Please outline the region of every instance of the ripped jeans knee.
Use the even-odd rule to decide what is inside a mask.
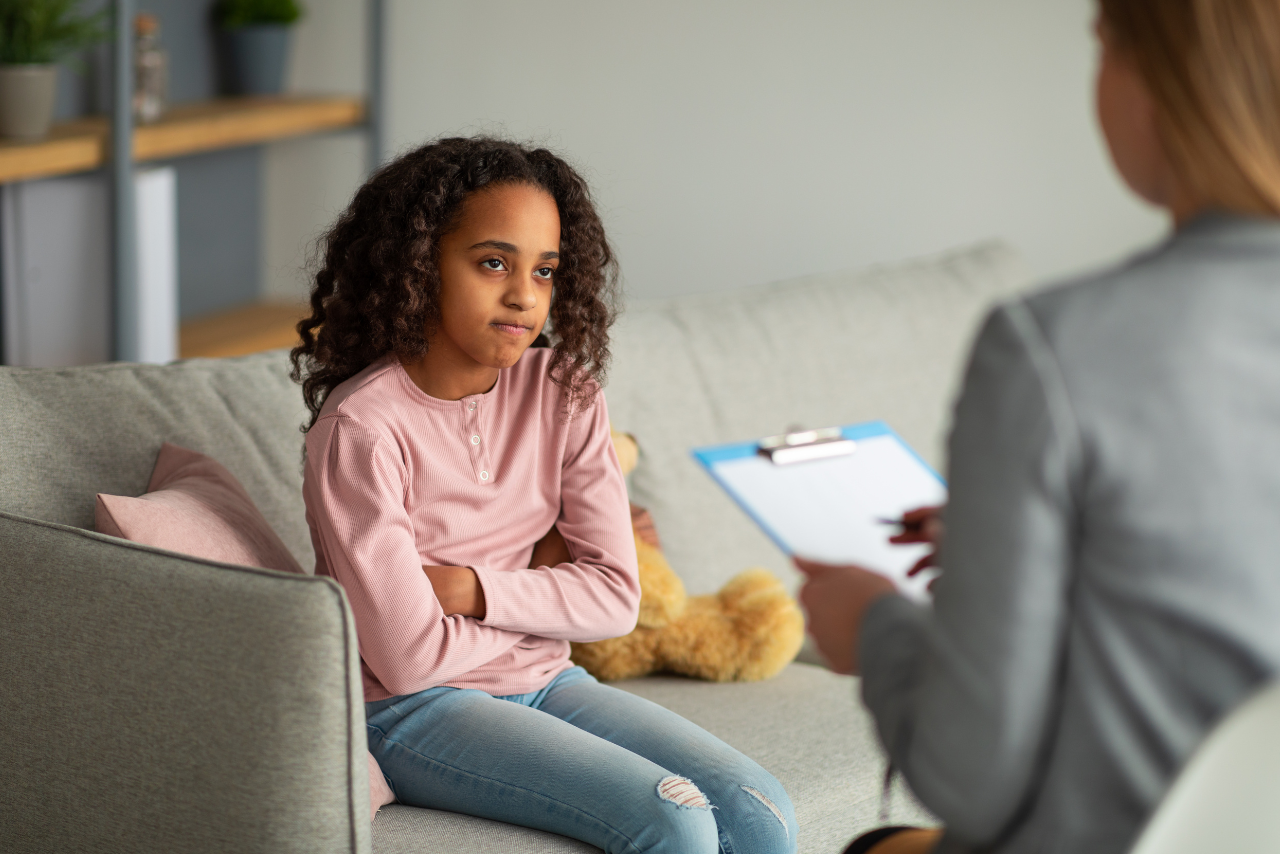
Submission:
[[[718,849],[725,854],[770,854],[796,851],[795,829],[796,825],[793,807],[780,786],[769,786],[776,794],[772,797],[754,785],[737,784],[736,791],[722,787],[716,788],[725,799],[723,806],[712,802],[699,786],[688,778],[669,774],[657,783],[656,792],[659,799],[676,807],[678,812],[710,814],[714,809]]]
[[[660,799],[688,809],[698,809],[707,810],[711,808],[705,796],[695,784],[686,778],[675,775],[669,775],[661,780],[657,787],[657,793]]]

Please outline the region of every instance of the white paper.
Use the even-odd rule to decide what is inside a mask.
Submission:
[[[893,580],[903,594],[919,602],[928,600],[927,583],[937,574],[931,571],[909,578],[905,572],[928,552],[928,545],[891,545],[887,539],[899,530],[881,519],[898,519],[909,509],[946,503],[946,488],[932,472],[892,434],[857,440],[855,452],[842,457],[777,466],[765,457],[756,455],[714,463],[714,473],[788,554],[831,564],[857,564],[880,573]]]

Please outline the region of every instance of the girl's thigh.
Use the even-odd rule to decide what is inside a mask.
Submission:
[[[663,707],[642,698],[599,683],[581,671],[567,673],[551,685],[539,709],[693,782],[709,802],[717,821],[722,851],[738,854],[770,854],[795,851],[798,828],[790,799],[778,781],[757,763],[693,723]]]
[[[549,831],[582,840],[612,854],[643,852],[658,854],[714,854],[718,847],[717,827],[710,809],[684,807],[653,794],[671,772],[652,761],[538,710],[472,690],[432,689],[378,710],[368,718],[369,747],[402,803],[463,813]]]

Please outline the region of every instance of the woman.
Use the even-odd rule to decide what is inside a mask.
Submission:
[[[895,596],[889,582],[863,569],[797,562],[810,578],[802,594],[816,641],[837,670],[862,673],[862,691],[888,752],[923,802],[945,821],[945,831],[883,829],[856,841],[849,851],[1124,852],[1200,739],[1229,710],[1280,670],[1280,178],[1280,4],[1279,0],[1101,0],[1098,33],[1102,48],[1096,106],[1113,160],[1132,191],[1170,213],[1175,232],[1164,244],[1112,271],[1035,294],[993,311],[976,343],[950,440],[950,502],[932,611]]]

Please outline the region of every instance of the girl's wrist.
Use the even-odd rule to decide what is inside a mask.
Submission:
[[[424,566],[423,569],[446,616],[458,615],[480,619],[484,618],[487,611],[484,590],[475,571],[469,567],[455,566]]]

